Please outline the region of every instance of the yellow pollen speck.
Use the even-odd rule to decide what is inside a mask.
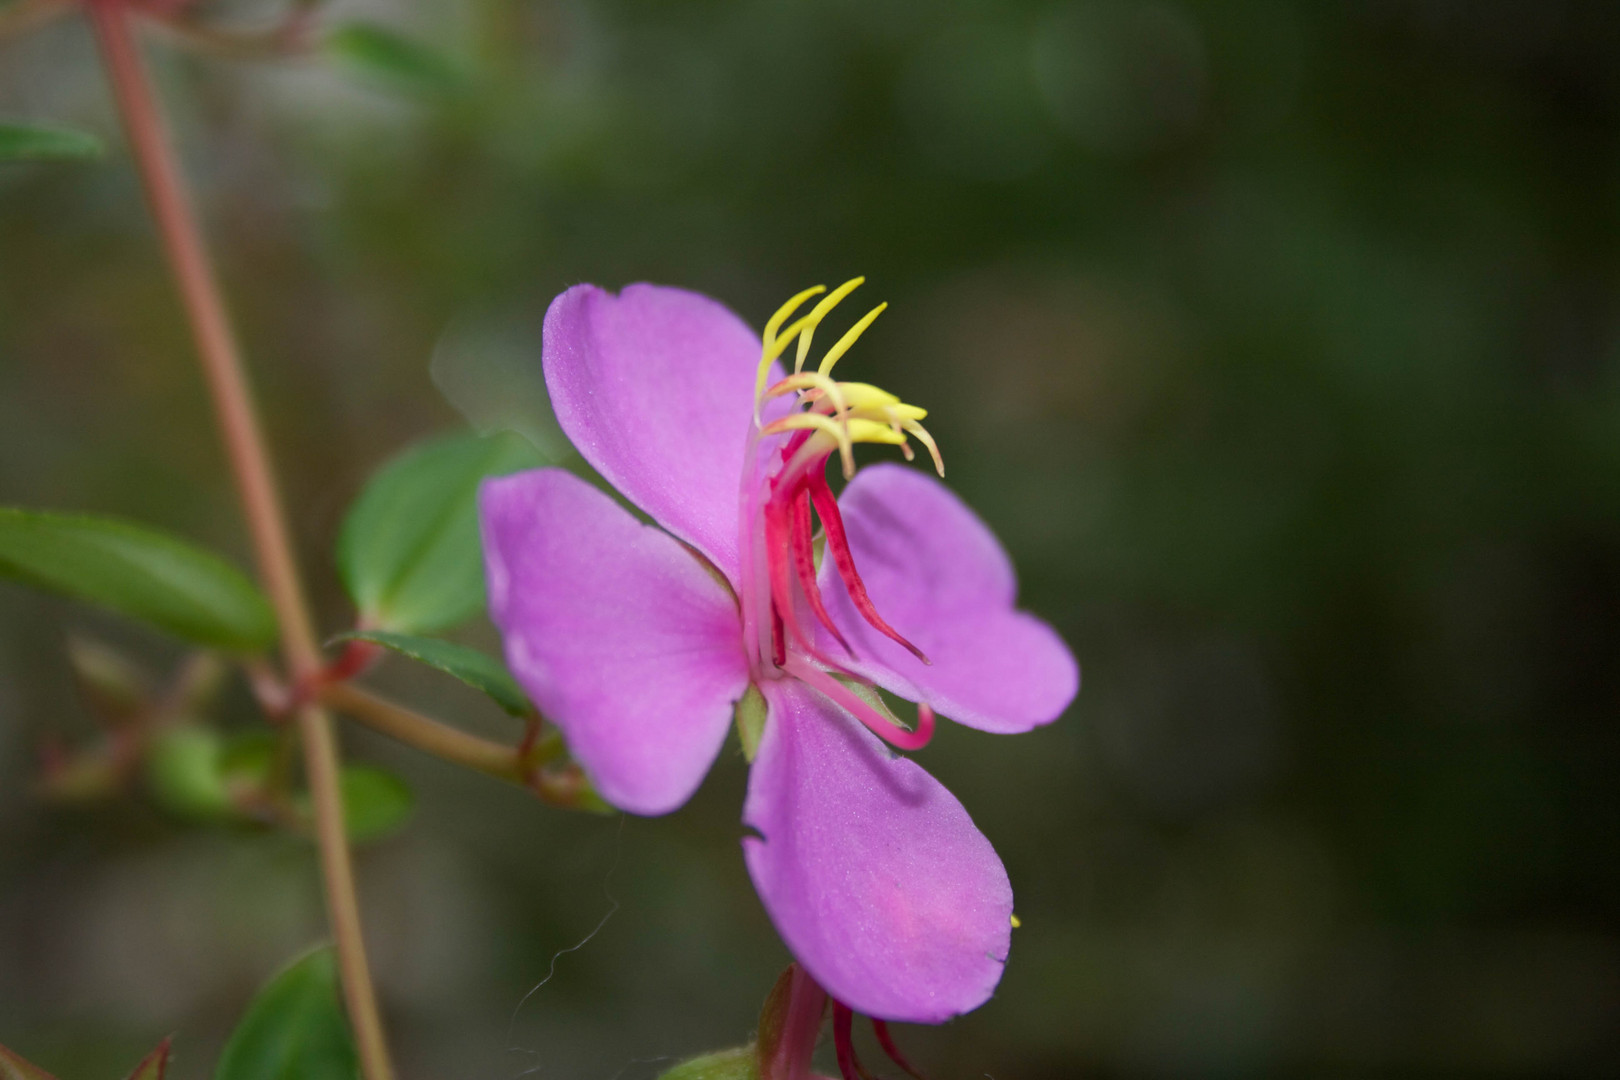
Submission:
[[[1016,914],[1012,914],[1010,918],[1011,926],[1015,929],[1020,928],[1022,924],[1021,921]]]

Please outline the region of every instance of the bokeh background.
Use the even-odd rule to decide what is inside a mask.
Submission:
[[[1005,739],[947,726],[921,759],[960,796],[1006,859],[1023,921],[999,996],[966,1019],[901,1036],[933,1076],[1614,1076],[1620,1053],[1620,7],[1563,0],[693,0],[377,0],[331,6],[412,33],[454,59],[464,85],[437,97],[365,82],[321,62],[243,63],[150,49],[250,357],[326,627],[348,619],[329,556],[337,521],[370,470],[408,441],[464,424],[433,386],[429,364],[486,353],[537,366],[539,316],[566,284],[666,281],[720,296],[755,325],[797,288],[864,272],[890,308],[845,365],[929,408],[955,486],[999,532],[1021,568],[1024,604],[1060,627],[1086,670],[1079,702],[1050,730]],[[742,1041],[785,955],[752,893],[736,847],[744,766],[734,746],[691,806],[664,820],[593,818],[548,811],[517,792],[350,728],[348,750],[408,776],[420,799],[411,827],[360,856],[373,950],[406,1077],[649,1078],[676,1056]],[[202,1078],[253,988],[322,929],[309,849],[286,836],[181,824],[140,798],[70,812],[31,797],[39,740],[93,731],[63,655],[70,634],[91,634],[165,670],[176,649],[109,617],[0,585],[0,1038],[71,1079],[118,1075],[162,1034],[178,1034],[177,1077]],[[0,48],[0,113],[94,129],[114,144],[103,163],[0,170],[0,502],[124,513],[248,555],[183,325],[85,28],[72,19]],[[453,684],[390,663],[373,682],[479,731],[509,735],[498,712]],[[232,689],[221,722],[253,723],[245,692]]]

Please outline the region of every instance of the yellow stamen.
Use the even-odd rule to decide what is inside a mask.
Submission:
[[[945,472],[942,457],[934,439],[920,423],[909,419],[902,419],[901,426],[925,445],[929,451],[939,476],[943,477]]]
[[[827,314],[866,280],[856,276],[826,295],[806,314],[781,329],[808,298],[827,291],[822,285],[798,293],[771,316],[763,333],[761,359],[756,379],[755,423],[761,423],[760,408],[764,401],[798,391],[800,410],[763,427],[765,435],[803,429],[812,432],[785,468],[789,473],[838,449],[845,478],[854,476],[854,443],[879,443],[898,446],[908,462],[916,457],[906,436],[914,437],[926,447],[938,474],[944,476],[943,458],[934,439],[920,423],[929,413],[872,384],[834,381],[829,372],[887,307],[885,302],[870,310],[825,353],[815,371],[803,371],[816,330]],[[767,387],[770,367],[794,340],[798,343],[794,373]]]
[[[1022,924],[1021,921],[1016,914],[1011,914],[1010,919],[1011,927],[1015,929],[1020,928]]]
[[[896,409],[892,407],[885,407],[883,411],[888,420],[891,431],[898,435],[903,435],[902,421]],[[905,460],[909,462],[914,460],[915,454],[908,442],[901,442],[900,447]]]
[[[847,332],[823,357],[819,366],[820,373],[828,374],[837,362],[871,324],[887,308],[887,301],[880,304],[869,312]]]
[[[802,371],[806,359],[810,350],[813,334],[819,323],[832,309],[865,281],[864,276],[859,276],[844,283],[818,303],[811,313],[794,326],[796,330],[802,323],[803,328],[800,334],[795,366],[795,373]]]
[[[777,347],[777,333],[783,323],[810,297],[825,291],[825,286],[819,285],[802,291],[787,301],[768,319],[762,338],[762,355],[756,375],[756,398],[755,423],[759,422],[758,406],[768,378],[770,365],[780,354],[781,348]]]

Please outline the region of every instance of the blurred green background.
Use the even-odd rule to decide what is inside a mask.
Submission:
[[[1079,702],[1055,727],[1013,739],[947,726],[920,759],[959,795],[1006,860],[1023,922],[999,996],[962,1021],[900,1035],[932,1076],[1614,1076],[1620,1056],[1620,6],[1555,0],[772,0],[375,0],[331,6],[414,34],[455,60],[464,83],[436,97],[358,80],[317,61],[263,65],[150,49],[252,365],[327,629],[348,618],[330,559],[336,524],[369,471],[408,441],[462,424],[431,383],[430,360],[491,351],[537,366],[539,317],[570,282],[666,281],[718,295],[755,325],[799,287],[865,273],[890,308],[844,365],[928,408],[955,486],[999,532],[1021,569],[1024,604],[1060,627],[1087,673]],[[361,853],[361,883],[382,990],[406,1078],[568,1077],[645,1080],[676,1056],[742,1041],[785,955],[751,891],[737,848],[744,767],[734,745],[691,806],[661,820],[578,817],[350,728],[349,752],[400,770],[420,794],[409,829]],[[71,1079],[118,1075],[163,1034],[177,1033],[179,1080],[203,1077],[253,989],[323,926],[309,849],[289,837],[181,825],[141,800],[69,812],[31,797],[39,740],[93,730],[63,657],[68,635],[87,632],[167,669],[176,649],[109,617],[0,585],[0,1039]],[[114,148],[101,164],[0,167],[0,503],[129,514],[248,557],[190,346],[85,27],[71,19],[0,47],[0,113],[102,132]],[[510,737],[504,717],[473,694],[395,661],[372,681],[475,730]],[[229,723],[252,722],[240,687],[226,699]]]

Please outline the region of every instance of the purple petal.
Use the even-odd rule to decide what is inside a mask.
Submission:
[[[754,405],[754,378],[761,347],[759,337],[724,305],[694,292],[636,283],[616,296],[592,285],[576,285],[555,298],[546,315],[543,333],[543,367],[548,389],[561,427],[581,454],[612,485],[671,532],[698,548],[735,582],[737,578],[739,491]]]
[[[982,1005],[998,984],[1010,943],[1011,888],[999,858],[954,796],[910,759],[894,756],[851,716],[802,683],[785,679],[763,685],[770,710],[759,753],[751,772],[744,819],[760,836],[744,837],[745,858],[755,886],[785,943],[811,976],[834,997],[857,1011],[880,1019],[937,1023]]]
[[[839,501],[855,563],[877,612],[933,661],[928,666],[875,630],[856,611],[829,558],[820,575],[827,608],[855,652],[853,660],[823,631],[822,649],[840,665],[909,700],[925,702],[941,714],[967,726],[998,733],[1023,732],[1056,719],[1078,693],[1079,668],[1064,642],[1047,623],[1015,609],[1017,586],[1011,562],[993,534],[975,514],[942,484],[914,469],[882,463],[862,470],[844,491]]]
[[[557,726],[606,801],[637,814],[662,814],[683,804],[700,783],[725,738],[733,703],[745,690],[749,677],[735,601],[725,587],[675,539],[638,521],[604,493],[564,470],[547,468],[484,482],[479,495],[491,615],[503,635],[508,666],[547,720]]]

